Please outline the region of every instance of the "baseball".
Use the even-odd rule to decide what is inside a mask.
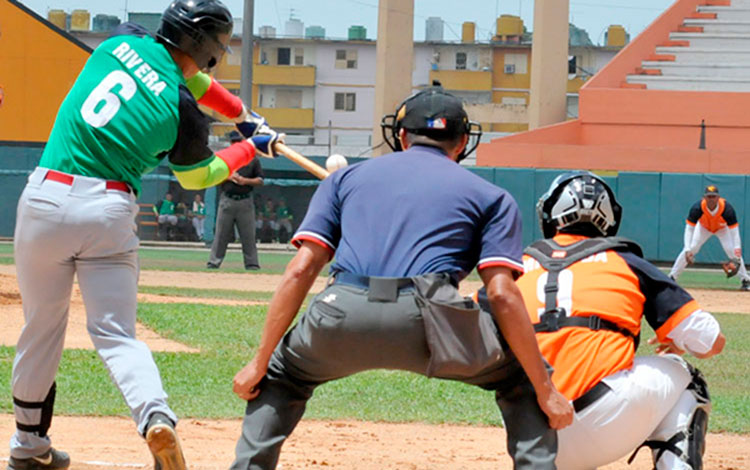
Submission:
[[[326,169],[331,173],[337,170],[348,166],[348,162],[344,156],[339,154],[331,154],[327,159],[325,163]]]

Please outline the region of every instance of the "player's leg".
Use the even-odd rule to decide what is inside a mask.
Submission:
[[[62,222],[66,210],[68,187],[58,183],[40,181],[46,171],[37,170],[32,175],[19,201],[14,241],[14,252],[19,288],[22,296],[25,325],[18,341],[12,375],[12,391],[17,429],[10,442],[12,459],[26,459],[42,455],[50,449],[50,440],[47,434],[52,416],[54,401],[54,380],[63,348],[75,267],[72,261],[72,243],[77,239]]]
[[[255,269],[259,267],[259,264],[257,252],[254,226],[255,212],[252,195],[251,197],[237,202],[238,210],[236,214],[236,223],[242,247],[243,259],[245,269]]]
[[[559,447],[556,461],[559,469],[593,469],[608,464],[629,454],[646,440],[666,414],[677,402],[690,380],[690,375],[682,365],[666,357],[649,356],[636,358],[631,369],[618,372],[603,380],[612,389],[592,404],[576,413],[572,425],[558,431]]]
[[[216,228],[210,254],[209,260],[207,264],[210,267],[219,267],[223,261],[226,254],[226,250],[229,243],[234,237],[234,200],[222,194],[220,198],[219,206],[217,212]]]
[[[676,280],[686,268],[687,264],[686,254],[688,250],[692,252],[693,255],[697,255],[703,245],[713,234],[713,233],[704,228],[699,222],[695,227],[692,240],[689,247],[684,247],[675,261],[669,274],[669,276]]]
[[[332,285],[315,297],[298,323],[284,338],[275,351],[269,365],[268,374],[262,382],[260,395],[248,403],[240,438],[236,447],[236,458],[231,468],[235,470],[268,470],[276,467],[283,442],[295,428],[315,387],[321,383],[350,375],[363,370],[382,368],[409,370],[425,374],[429,355],[424,338],[424,327],[412,293],[400,295],[396,302],[369,304],[366,290],[347,286]]]
[[[716,234],[727,257],[730,259],[736,258],[736,254],[734,250],[734,241],[732,240],[732,236],[729,230],[725,228],[716,232]],[[747,272],[743,257],[739,256],[740,262],[738,274],[739,278],[743,281],[743,285],[750,282],[750,277]]]
[[[652,454],[655,470],[703,470],[702,459],[705,448],[705,439],[711,406],[707,383],[699,371],[680,358],[676,358],[691,375],[691,381],[682,392],[678,401],[670,410],[651,435],[645,445],[652,448]]]

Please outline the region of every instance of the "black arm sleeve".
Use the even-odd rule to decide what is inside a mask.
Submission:
[[[736,213],[732,205],[727,201],[725,201],[725,207],[722,216],[728,226],[732,226],[738,223]]]
[[[693,205],[690,210],[687,220],[694,224],[697,224],[702,215],[701,201],[699,201]]]
[[[691,295],[652,264],[635,254],[627,252],[618,252],[639,280],[640,289],[645,298],[643,314],[650,326],[656,330],[669,320],[672,315],[692,299]]]
[[[143,37],[151,34],[142,26],[131,22],[127,22],[119,25],[112,31],[109,37],[112,37],[124,35]]]
[[[212,157],[214,152],[208,147],[209,125],[209,119],[203,114],[193,96],[186,86],[181,85],[179,91],[179,115],[180,119],[177,140],[174,146],[169,153],[169,162],[175,165],[186,166],[194,165]]]

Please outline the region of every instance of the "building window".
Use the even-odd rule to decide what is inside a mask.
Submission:
[[[464,52],[460,52],[456,53],[456,70],[464,70],[466,69],[467,61],[467,54]]]
[[[303,94],[302,90],[292,89],[276,89],[276,108],[287,108],[298,109],[302,107]]]
[[[357,69],[357,50],[336,50],[336,54],[335,69]]]
[[[356,93],[335,93],[334,98],[334,110],[339,111],[344,111],[351,112],[356,110]]]
[[[528,55],[521,53],[522,54],[514,53],[504,53],[504,73],[509,74],[528,74]]]
[[[260,56],[260,64],[265,65],[269,64],[268,60],[268,56],[266,51],[261,51]],[[241,54],[231,54],[234,55],[240,55],[241,57]]]
[[[304,64],[304,49],[302,48],[295,48],[294,51],[294,65],[299,66],[305,65]]]
[[[290,65],[291,52],[290,48],[277,48],[277,65]]]

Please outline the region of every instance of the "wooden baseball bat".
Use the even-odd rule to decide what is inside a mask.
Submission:
[[[276,152],[283,155],[321,180],[329,176],[330,173],[324,168],[282,143],[276,143],[275,148]]]

